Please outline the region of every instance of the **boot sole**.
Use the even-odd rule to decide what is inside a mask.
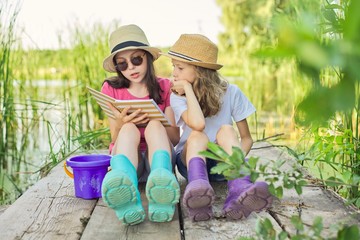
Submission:
[[[175,210],[175,204],[179,203],[180,193],[180,187],[176,178],[174,174],[166,169],[160,168],[152,171],[148,178],[146,185],[146,195],[148,199],[149,203],[149,211],[148,216],[150,221],[157,222],[167,222],[172,220]]]
[[[249,216],[253,211],[258,212],[268,208],[272,205],[273,198],[268,190],[267,186],[259,186],[260,183],[254,183],[254,185],[244,192],[223,211],[226,217],[232,220],[236,220],[245,218]]]
[[[188,209],[188,214],[192,221],[207,221],[213,217],[212,205],[213,205],[215,199],[215,195],[214,191],[209,182],[201,179],[192,181],[188,184],[185,190],[183,201],[184,206]]]
[[[128,176],[123,171],[115,170],[110,170],[105,177],[102,184],[102,196],[104,201],[110,208],[114,209],[119,220],[125,224],[130,225],[134,225],[143,222],[145,218],[145,213],[143,208],[141,204],[140,194],[136,186],[132,182]]]

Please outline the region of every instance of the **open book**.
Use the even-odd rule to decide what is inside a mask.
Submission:
[[[107,105],[108,102],[114,106],[119,109],[120,113],[126,106],[132,106],[127,113],[131,113],[139,109],[142,109],[142,113],[148,113],[149,120],[155,119],[159,120],[165,126],[172,126],[169,120],[156,103],[153,99],[129,100],[118,100],[111,97],[101,92],[91,88],[87,86],[87,88],[92,95],[100,106],[105,112],[107,116],[114,119],[115,117],[112,111]]]

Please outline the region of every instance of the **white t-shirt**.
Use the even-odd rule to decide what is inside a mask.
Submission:
[[[205,118],[205,122],[206,126],[204,130],[208,137],[211,142],[215,142],[217,133],[221,126],[226,124],[231,126],[235,122],[241,121],[249,116],[255,112],[256,110],[252,103],[248,99],[237,86],[233,84],[229,84],[226,92],[223,96],[222,100],[223,104],[220,110],[217,115],[210,117]],[[182,113],[187,109],[187,102],[186,97],[177,95],[172,93],[170,97],[170,104],[173,109],[175,117],[176,125],[180,127],[182,132],[179,142],[175,148],[176,152],[177,153],[181,152],[188,137],[191,131],[191,127],[190,129],[181,118]]]

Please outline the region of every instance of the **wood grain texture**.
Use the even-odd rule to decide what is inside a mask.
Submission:
[[[114,211],[110,208],[100,199],[96,206],[89,222],[80,240],[99,240],[97,239],[108,240],[116,239],[125,240],[142,240],[149,239],[166,240],[170,239],[179,240],[181,239],[180,232],[180,227],[178,211],[176,209],[173,220],[169,222],[159,223],[149,221],[146,216],[145,221],[137,225],[131,226],[123,225],[117,218]],[[140,182],[139,189],[144,209],[147,215],[148,209],[148,202],[145,193],[145,184]]]
[[[83,222],[89,219],[94,208],[97,200],[86,200],[74,197],[74,191],[73,180],[66,175],[61,165],[57,165],[48,176],[42,179],[36,184],[30,188],[13,204],[0,216],[0,239],[68,239],[78,239],[85,228]]]

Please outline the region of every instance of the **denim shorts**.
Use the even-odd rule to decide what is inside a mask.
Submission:
[[[210,174],[210,171],[212,167],[216,166],[217,162],[217,161],[214,160],[209,158],[206,158],[207,171],[208,173],[209,181],[214,182],[219,182],[226,181],[225,177],[223,175],[219,174]],[[177,153],[176,156],[176,165],[179,172],[186,180],[187,178],[187,168],[183,163],[181,160],[181,153]]]

